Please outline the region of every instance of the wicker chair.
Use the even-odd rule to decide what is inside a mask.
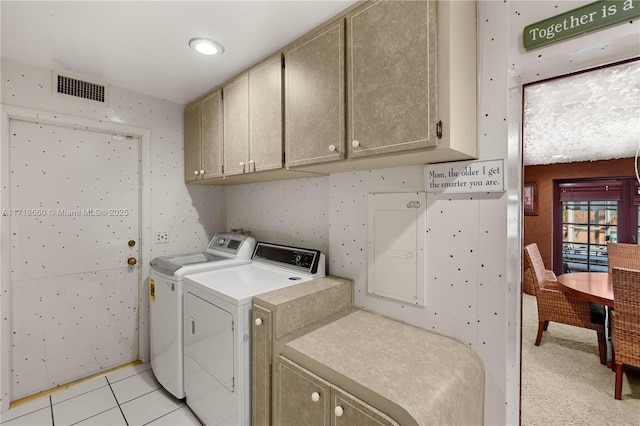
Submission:
[[[613,267],[612,273],[614,298],[614,309],[612,313],[612,327],[613,345],[615,353],[615,399],[621,400],[623,365],[640,367],[640,270]]]
[[[525,254],[534,276],[535,295],[537,300],[539,325],[535,345],[539,346],[543,333],[548,327],[549,321],[595,330],[597,335],[600,362],[606,365],[606,340],[604,323],[592,323],[591,318],[591,310],[590,303],[564,293],[558,286],[556,281],[548,278],[555,278],[548,274],[536,243],[525,246]]]
[[[609,269],[609,273],[612,273],[612,268],[625,268],[637,270],[640,270],[640,245],[636,244],[620,243],[613,243],[609,242],[607,245],[607,252]]]

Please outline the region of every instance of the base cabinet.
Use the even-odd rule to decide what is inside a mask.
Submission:
[[[271,417],[271,378],[272,356],[272,312],[264,307],[254,304],[252,311],[252,393],[252,418],[251,424],[254,426],[269,426]]]
[[[280,355],[276,366],[275,381],[277,388],[275,404],[276,408],[274,424],[296,426],[300,425],[319,426],[360,425],[364,426],[395,425],[400,425],[383,413],[350,394],[284,357]]]

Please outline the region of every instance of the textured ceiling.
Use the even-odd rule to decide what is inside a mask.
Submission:
[[[600,160],[633,157],[640,143],[640,60],[526,86],[524,93],[524,165],[530,165]]]

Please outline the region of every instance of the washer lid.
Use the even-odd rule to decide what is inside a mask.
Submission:
[[[155,258],[151,262],[151,267],[163,275],[170,276],[174,275],[181,267],[200,263],[218,261],[228,259],[228,258],[204,252],[195,253],[167,256]]]

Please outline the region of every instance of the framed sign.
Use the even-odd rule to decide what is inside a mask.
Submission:
[[[538,216],[538,192],[536,183],[524,183],[523,188],[523,200],[524,214]]]

